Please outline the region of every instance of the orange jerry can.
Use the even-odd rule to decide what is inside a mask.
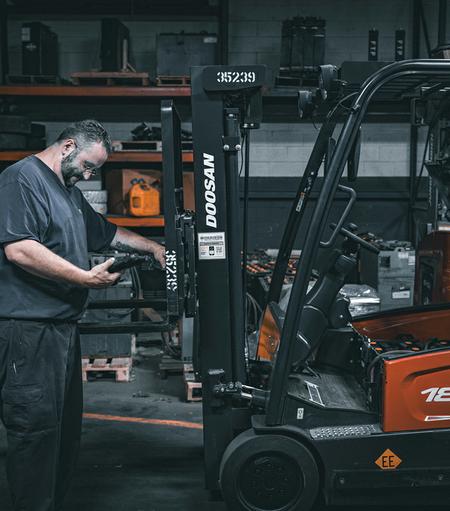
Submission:
[[[151,186],[144,181],[144,179],[133,179],[131,182],[132,185],[129,192],[129,213],[134,216],[156,216],[160,215],[160,192],[155,186]]]

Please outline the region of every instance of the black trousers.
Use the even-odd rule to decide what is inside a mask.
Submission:
[[[0,320],[0,417],[7,431],[7,447],[6,468],[14,511],[59,511],[73,472],[78,454],[81,431],[82,399],[81,364],[79,336],[76,324],[13,320]],[[4,498],[0,494],[0,509]]]

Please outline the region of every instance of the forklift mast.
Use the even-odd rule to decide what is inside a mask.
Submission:
[[[194,248],[193,214],[184,210],[182,192],[182,169],[180,120],[172,101],[163,101],[161,110],[162,122],[165,223],[168,284],[168,314],[174,317],[186,311],[187,315],[196,315],[200,353],[199,370],[203,384],[203,411],[206,473],[208,489],[218,489],[218,476],[220,459],[226,447],[236,434],[236,412],[235,408],[217,406],[217,401],[210,391],[219,375],[226,376],[227,381],[246,382],[245,331],[241,254],[243,249],[241,212],[239,194],[239,157],[242,147],[242,131],[259,127],[262,114],[262,89],[266,79],[266,66],[209,66],[192,68],[191,80],[192,94],[192,123],[194,154],[195,203],[195,229],[196,247]]]

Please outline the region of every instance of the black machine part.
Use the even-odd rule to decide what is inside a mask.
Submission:
[[[144,266],[147,270],[155,268],[163,270],[159,263],[155,259],[153,255],[149,254],[144,255],[136,254],[128,254],[122,257],[116,258],[112,265],[107,269],[111,273],[119,272],[131,267],[140,266]]]

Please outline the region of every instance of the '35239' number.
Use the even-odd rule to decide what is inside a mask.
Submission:
[[[256,80],[256,73],[253,71],[218,71],[217,74],[217,83],[254,83]]]

